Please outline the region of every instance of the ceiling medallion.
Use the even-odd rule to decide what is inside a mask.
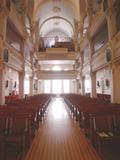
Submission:
[[[57,13],[61,12],[61,9],[59,7],[55,6],[54,6],[52,10],[53,10],[53,12]]]
[[[54,25],[59,25],[61,23],[57,21],[56,22],[55,20]]]

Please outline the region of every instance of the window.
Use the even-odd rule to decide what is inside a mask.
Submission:
[[[30,83],[28,78],[26,78],[24,82],[24,94],[29,94],[30,92]]]
[[[70,93],[70,81],[68,80],[63,80],[63,93]]]
[[[85,78],[85,93],[91,93],[91,82],[90,75],[86,75]]]
[[[51,93],[51,81],[49,80],[45,80],[44,83],[44,93]]]
[[[52,80],[52,93],[57,94],[58,94],[62,93],[62,80]]]
[[[61,71],[61,67],[60,66],[56,66],[56,65],[51,69],[54,71]]]

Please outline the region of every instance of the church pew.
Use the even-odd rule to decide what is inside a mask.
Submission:
[[[99,153],[101,154],[101,150],[104,144],[105,145],[109,145],[110,143],[113,144],[118,144],[118,142],[120,146],[120,111],[119,113],[99,114],[95,114],[91,115],[91,140],[93,144],[97,147]]]

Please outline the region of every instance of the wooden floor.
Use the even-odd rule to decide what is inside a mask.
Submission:
[[[25,160],[100,160],[100,159],[93,147],[89,143],[81,130],[79,126],[71,116],[67,108],[61,98],[54,98],[53,100],[48,107],[47,113],[45,119],[41,125],[34,139],[30,149],[27,154]]]

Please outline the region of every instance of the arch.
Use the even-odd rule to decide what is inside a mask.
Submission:
[[[61,19],[68,23],[71,27],[72,29],[73,34],[74,32],[74,28],[70,21],[63,17],[59,16],[52,16],[54,17],[50,17],[43,21],[39,28],[39,32],[40,31],[44,24],[49,21],[53,19]]]

